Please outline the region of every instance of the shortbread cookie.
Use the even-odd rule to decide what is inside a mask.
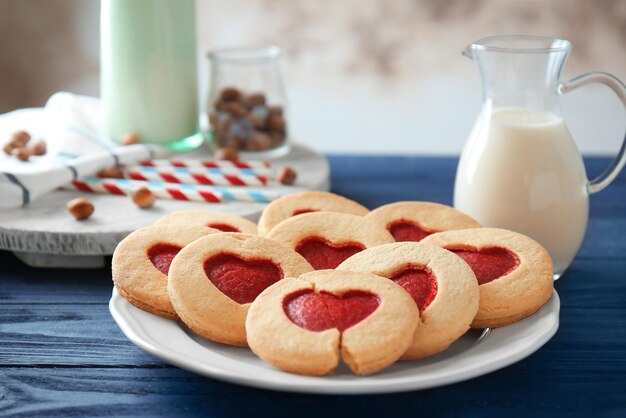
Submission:
[[[404,353],[411,342],[419,319],[419,311],[410,296],[401,287],[386,279],[372,274],[331,270],[310,272],[297,278],[287,278],[266,289],[251,305],[246,324],[249,345],[253,352],[269,363],[288,372],[310,375],[326,375],[337,368],[340,352],[344,361],[355,374],[364,375],[379,371],[395,361]]]
[[[113,281],[119,293],[132,304],[145,311],[167,318],[176,320],[177,316],[170,302],[167,291],[168,271],[172,260],[182,248],[194,241],[207,235],[221,232],[207,227],[158,225],[140,229],[132,233],[119,243],[114,252],[112,262],[112,275]]]
[[[478,312],[472,324],[472,328],[500,327],[516,322],[534,313],[548,301],[553,291],[553,267],[549,252],[538,243],[525,235],[503,229],[489,228],[463,230],[442,232],[428,236],[421,242],[445,248],[453,252],[464,260],[474,271],[479,285],[480,299]]]
[[[382,206],[370,212],[365,217],[381,225],[389,231],[398,242],[407,241],[419,241],[430,234],[443,231],[474,228],[480,228],[480,224],[469,216],[451,207],[437,203],[414,201],[408,201],[394,203]]]
[[[291,217],[305,213],[313,212],[326,211],[345,213],[360,216],[366,215],[369,211],[368,209],[358,203],[344,197],[332,193],[311,191],[287,195],[271,202],[264,210],[259,220],[258,229],[259,235],[263,236],[269,233],[272,228],[284,220]]]
[[[365,250],[344,261],[337,269],[341,270],[371,273],[388,278],[401,286],[410,294],[420,311],[421,322],[408,349],[400,358],[407,360],[422,358],[443,351],[467,331],[478,310],[479,298],[479,288],[475,276],[470,267],[455,255],[438,247],[414,242],[403,242],[383,245]]]
[[[300,255],[283,245],[255,235],[238,233],[220,233],[203,238],[186,247],[177,256],[172,264],[169,275],[168,292],[173,305],[179,317],[191,330],[204,337],[220,343],[242,346],[246,346],[245,320],[250,304],[265,288],[286,277],[299,275],[312,270],[310,264]]]
[[[315,212],[301,215],[287,219],[274,227],[266,237],[285,244],[305,257],[316,270],[323,269],[333,269],[350,256],[367,248],[393,242],[393,237],[383,228],[378,225],[367,220],[363,217],[343,213],[331,212]]]
[[[183,210],[170,213],[158,219],[154,225],[178,225],[182,224],[200,226],[207,226],[225,232],[239,232],[253,234],[257,234],[257,226],[252,222],[244,218],[232,214],[216,211],[196,209],[197,210]]]

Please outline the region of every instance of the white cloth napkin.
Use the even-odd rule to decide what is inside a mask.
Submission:
[[[78,177],[93,174],[103,168],[118,164],[130,164],[138,161],[156,158],[162,158],[170,154],[169,150],[162,146],[142,144],[121,147],[100,135],[102,122],[100,103],[97,98],[76,95],[64,92],[53,94],[43,109],[24,109],[0,115],[0,143],[4,143],[16,130],[27,130],[35,139],[42,138],[47,142],[48,151],[45,156],[33,157],[27,162],[22,162],[3,153],[0,157],[0,208],[10,208],[25,205],[38,197],[74,180]]]

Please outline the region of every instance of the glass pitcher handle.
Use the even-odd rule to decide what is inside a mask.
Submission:
[[[610,74],[602,72],[590,72],[574,78],[569,81],[559,85],[559,92],[563,94],[574,90],[585,85],[592,83],[598,83],[603,84],[612,89],[619,98],[626,109],[626,86],[617,78]],[[589,193],[594,194],[606,188],[618,175],[626,163],[626,135],[617,156],[603,173],[589,182]]]

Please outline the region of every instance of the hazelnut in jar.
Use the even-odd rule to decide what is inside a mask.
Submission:
[[[207,108],[214,148],[233,148],[239,151],[243,158],[263,158],[274,157],[286,154],[289,149],[288,126],[285,95],[279,67],[280,50],[277,46],[251,49],[232,49],[213,51],[209,55],[211,66],[211,84]]]

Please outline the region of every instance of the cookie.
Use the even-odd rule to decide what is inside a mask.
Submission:
[[[114,252],[112,260],[112,276],[114,284],[121,296],[140,309],[170,319],[176,319],[177,316],[170,302],[167,291],[168,273],[172,260],[183,247],[196,240],[210,234],[218,233],[219,231],[208,227],[157,225],[136,230],[119,243]]]
[[[171,302],[180,319],[192,330],[199,335],[213,341],[231,345],[246,346],[245,320],[250,304],[264,289],[285,277],[298,276],[313,269],[301,255],[281,244],[255,235],[239,233],[221,233],[207,236],[186,247],[177,255],[170,268],[168,290]]]
[[[312,212],[289,218],[274,227],[266,237],[285,244],[299,253],[317,270],[322,269],[332,269],[351,256],[367,248],[393,242],[393,237],[383,228],[374,223],[368,221],[363,217],[349,214],[333,212]]]
[[[401,287],[386,279],[372,274],[331,270],[310,272],[297,278],[287,278],[266,289],[252,304],[246,322],[249,346],[256,355],[276,367],[292,373],[321,376],[331,373],[338,366],[340,353],[344,361],[355,374],[364,375],[379,371],[395,361],[404,353],[411,342],[419,320],[419,311],[410,296]]]
[[[183,210],[170,213],[158,219],[154,225],[178,225],[182,224],[200,226],[207,226],[225,232],[239,232],[253,234],[257,234],[257,226],[252,222],[244,218],[232,214],[221,212],[206,210]]]
[[[482,226],[471,217],[451,207],[437,203],[414,201],[398,202],[382,206],[370,212],[366,217],[387,229],[394,237],[397,242],[412,241],[420,241],[425,237],[433,233],[451,230],[478,228]]]
[[[288,218],[305,213],[323,211],[327,211],[345,213],[361,216],[365,215],[370,211],[358,203],[346,198],[332,193],[311,191],[287,195],[271,202],[264,210],[259,220],[258,228],[259,234],[263,236],[269,233],[272,228],[281,222]]]
[[[553,264],[547,250],[531,238],[515,232],[496,228],[480,228],[437,233],[426,237],[421,243],[434,245],[448,249],[464,260],[473,269],[479,285],[480,299],[478,312],[471,325],[474,328],[500,327],[516,322],[534,313],[548,301],[553,292]]]
[[[392,280],[408,292],[419,309],[421,321],[406,352],[400,358],[406,360],[418,359],[438,353],[444,350],[468,330],[477,312],[479,303],[479,287],[474,274],[470,267],[459,258],[450,252],[434,246],[413,242],[402,242],[379,246],[365,250],[351,257],[338,266],[338,270],[372,273]]]

